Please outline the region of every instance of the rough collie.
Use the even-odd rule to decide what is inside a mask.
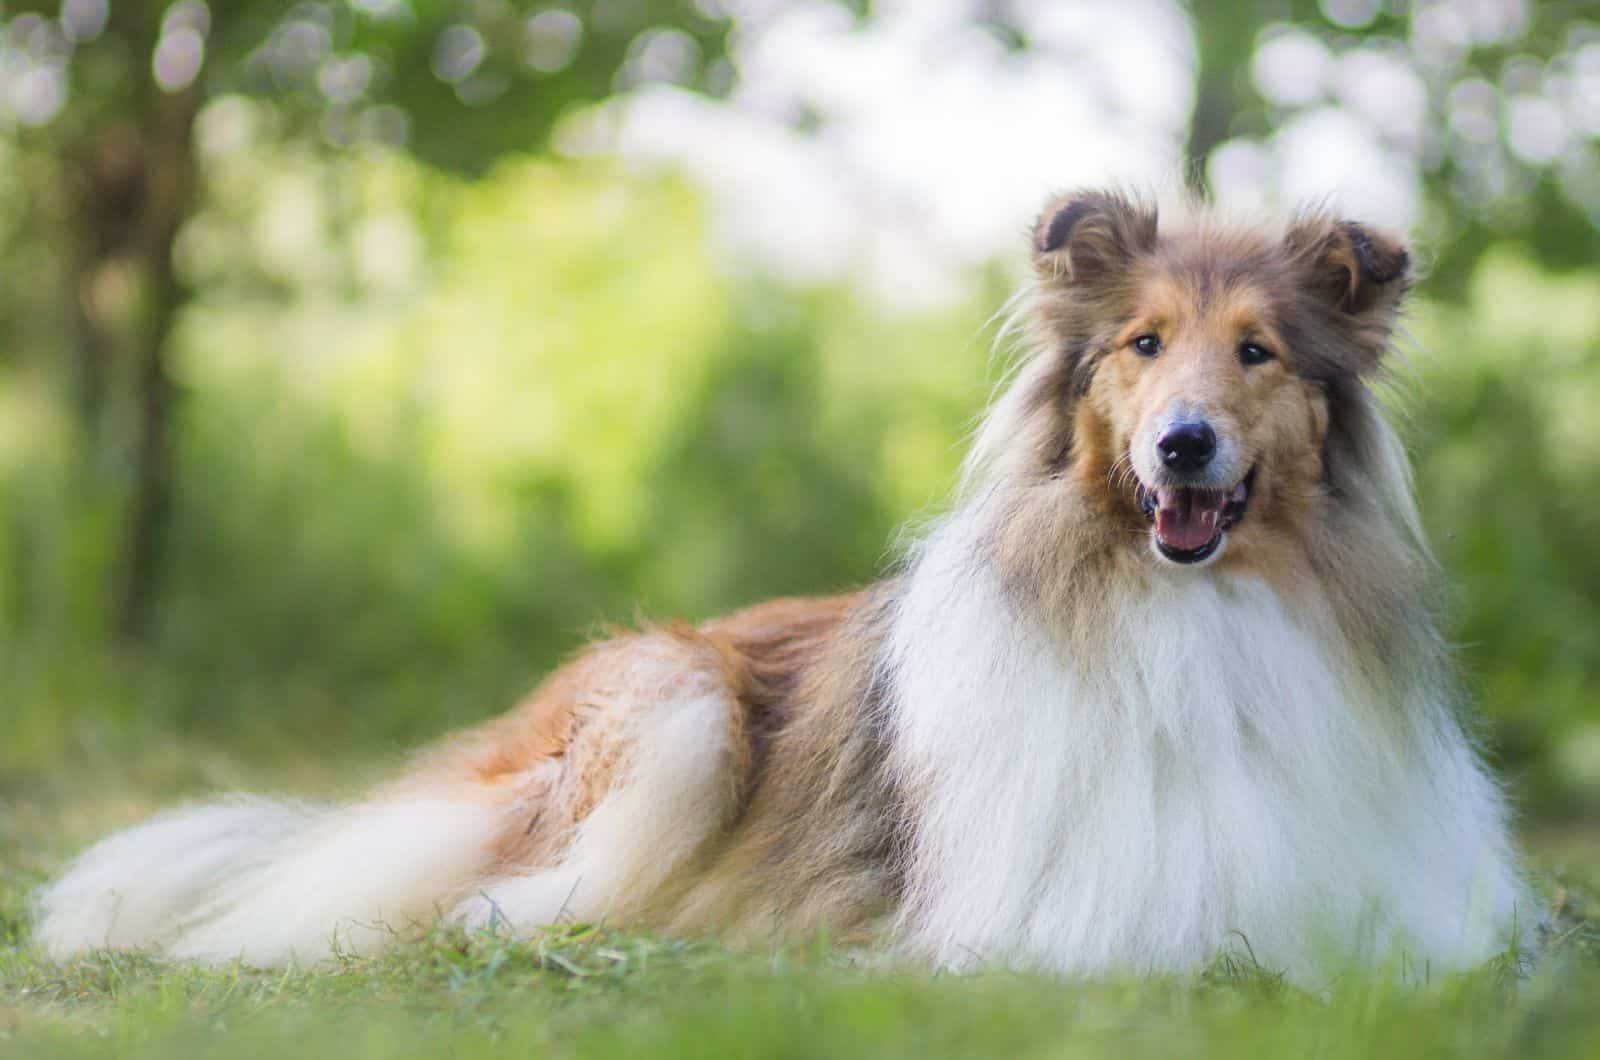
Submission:
[[[755,944],[816,934],[936,966],[1011,965],[1074,974],[1183,972],[1235,945],[1306,983],[1346,966],[1396,959],[1432,971],[1475,964],[1528,936],[1536,915],[1508,837],[1507,806],[1462,726],[1447,653],[1428,608],[1433,574],[1401,450],[1372,393],[1410,280],[1407,249],[1390,235],[1315,211],[1274,226],[1230,224],[1198,208],[1173,222],[1121,194],[1090,191],[1052,201],[1031,234],[1035,280],[1016,311],[1028,351],[978,433],[956,500],[890,576],[849,596],[771,601],[702,625],[661,625],[589,647],[509,714],[436,747],[399,778],[353,806],[317,807],[243,798],[178,810],[104,839],[39,896],[38,943],[58,959],[103,947],[148,949],[173,958],[270,964],[372,952],[440,920],[522,935],[571,918]]]

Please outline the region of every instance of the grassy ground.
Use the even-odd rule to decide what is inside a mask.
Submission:
[[[1600,937],[1590,890],[1600,881],[1600,841],[1584,831],[1538,836],[1530,844],[1563,927],[1535,974],[1519,982],[1498,968],[1407,989],[1372,980],[1340,980],[1315,997],[1292,990],[1242,953],[1222,956],[1206,973],[1185,979],[1082,985],[1020,975],[930,976],[865,969],[824,946],[780,953],[734,955],[709,944],[662,941],[581,925],[527,944],[450,933],[320,974],[169,968],[141,958],[106,956],[61,967],[42,961],[27,949],[26,895],[79,843],[176,798],[217,787],[291,787],[329,793],[337,786],[308,766],[251,770],[228,757],[177,747],[92,763],[79,772],[92,790],[65,787],[60,770],[0,778],[0,1057],[121,1056],[471,1057],[512,1052],[538,1056],[823,1056],[827,1057],[1050,1056],[1423,1056],[1600,1057]]]

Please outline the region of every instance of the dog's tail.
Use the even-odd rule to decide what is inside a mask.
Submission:
[[[483,801],[411,795],[336,809],[244,798],[173,811],[113,835],[86,851],[37,897],[35,942],[56,960],[98,949],[142,950],[211,964],[239,959],[256,966],[319,961],[339,953],[374,954],[398,936],[428,926],[493,863],[495,839],[501,834],[504,811]]]

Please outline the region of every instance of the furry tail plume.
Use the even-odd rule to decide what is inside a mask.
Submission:
[[[244,798],[173,811],[115,834],[86,851],[37,898],[35,943],[56,960],[97,949],[144,950],[175,958],[220,964],[237,959],[256,966],[320,961],[337,953],[372,954],[401,934],[431,924],[490,867],[503,816],[496,807],[477,802],[413,796],[334,809]]]

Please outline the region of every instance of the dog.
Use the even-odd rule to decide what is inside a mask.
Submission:
[[[586,648],[510,713],[424,753],[402,775],[354,805],[321,808],[244,797],[175,811],[109,837],[83,854],[38,897],[37,943],[57,960],[101,948],[148,950],[172,959],[274,965],[372,953],[440,921],[522,936],[566,920],[597,921],[748,946],[817,936],[932,967],[1016,966],[1072,976],[1189,973],[1235,945],[1299,982],[1393,961],[1441,972],[1521,950],[1538,913],[1509,836],[1507,803],[1474,747],[1432,608],[1437,577],[1420,525],[1404,453],[1375,396],[1412,278],[1409,252],[1396,236],[1313,209],[1272,224],[1230,222],[1200,206],[1175,216],[1119,191],[1083,190],[1051,201],[1030,234],[1033,280],[1013,309],[1022,357],[976,434],[955,499],[885,578],[847,596],[769,601],[709,623],[651,626]]]

